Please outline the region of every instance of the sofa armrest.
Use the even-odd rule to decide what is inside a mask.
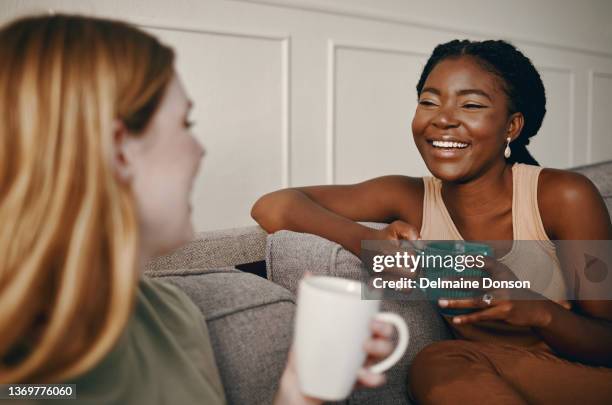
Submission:
[[[152,260],[146,265],[145,272],[150,276],[154,276],[174,273],[179,269],[183,271],[189,269],[195,270],[231,267],[241,264],[263,261],[265,256],[266,232],[258,226],[246,227],[198,233],[194,240],[173,252],[167,255],[161,256]]]
[[[200,309],[206,319],[218,369],[229,404],[271,404],[285,366],[291,342],[295,304],[294,296],[288,291],[260,277],[232,269],[202,270],[193,269],[170,276],[162,276],[163,280],[173,284],[182,289]]]

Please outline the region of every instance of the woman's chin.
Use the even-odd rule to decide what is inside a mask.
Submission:
[[[171,233],[175,236],[168,235],[157,243],[158,247],[155,250],[155,256],[161,256],[169,254],[178,249],[182,247],[195,239],[196,235],[194,228],[190,220],[180,231]]]
[[[425,163],[433,176],[441,180],[451,182],[458,182],[465,181],[468,176],[468,172],[466,166],[463,162],[449,161],[430,160]]]

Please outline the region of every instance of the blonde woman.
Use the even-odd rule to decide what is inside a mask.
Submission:
[[[173,51],[151,36],[124,23],[84,17],[60,15],[24,18],[0,29],[0,233],[0,383],[77,382],[77,397],[90,403],[140,403],[217,404],[225,401],[207,332],[197,308],[178,288],[142,276],[139,269],[150,258],[170,251],[193,238],[189,196],[204,150],[190,132],[189,111],[191,104],[173,66]],[[276,403],[315,404],[321,401],[303,396],[298,389],[291,355],[276,395]],[[366,345],[369,356],[382,357],[391,353],[388,325],[375,324],[373,337]],[[385,377],[361,371],[360,382],[370,387],[382,384]]]

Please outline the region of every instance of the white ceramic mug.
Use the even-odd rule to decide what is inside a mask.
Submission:
[[[357,379],[357,372],[363,366],[366,356],[363,345],[371,335],[370,322],[375,319],[392,324],[398,331],[398,345],[390,356],[378,363],[369,367],[372,372],[382,373],[399,361],[408,346],[409,334],[406,323],[399,315],[387,312],[379,313],[380,301],[362,299],[360,282],[341,278],[321,276],[312,276],[301,280],[298,292],[294,339],[294,346],[299,384],[302,392],[307,395],[329,401],[341,400],[348,397]]]

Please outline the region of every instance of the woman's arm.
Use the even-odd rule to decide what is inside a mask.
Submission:
[[[472,313],[453,317],[453,323],[464,324],[490,320],[501,320],[513,325],[532,327],[550,347],[563,357],[589,364],[612,366],[612,300],[589,300],[582,296],[577,297],[575,308],[570,310],[532,291],[519,291],[526,295],[517,300],[509,290],[494,290],[492,304],[486,303],[479,297],[464,299],[440,300],[439,305],[446,308],[477,308],[481,310]],[[566,172],[546,170],[542,172],[538,190],[538,203],[546,232],[553,239],[568,241],[609,241],[612,237],[612,227],[607,209],[597,190],[590,181],[582,176]],[[580,263],[576,258],[584,256],[579,243],[563,242],[562,249],[558,252],[566,279],[572,279],[573,272],[583,270],[571,264]],[[505,266],[496,261],[491,261],[488,266],[488,271],[494,275],[499,271],[502,276],[504,271],[509,271]]]
[[[612,240],[612,226],[607,208],[595,186],[586,178],[577,174],[555,170],[545,170],[541,172],[539,206],[547,233],[557,240]],[[612,300],[591,300],[578,296],[575,311],[568,310],[552,302],[546,304],[547,311],[546,323],[536,329],[548,344],[565,357],[591,364],[612,366]],[[582,252],[578,252],[580,243],[569,243],[567,248],[562,247],[558,253],[566,276],[572,277],[573,268],[569,264],[577,260],[576,255],[584,256]]]
[[[386,176],[351,185],[333,185],[283,189],[263,196],[254,205],[251,212],[252,217],[267,231],[271,233],[282,229],[315,234],[339,243],[355,254],[359,255],[361,240],[377,239],[377,231],[357,223],[358,221],[387,222],[400,218],[407,222],[414,224],[416,218],[420,224],[423,194],[423,185],[421,179],[402,176]]]

